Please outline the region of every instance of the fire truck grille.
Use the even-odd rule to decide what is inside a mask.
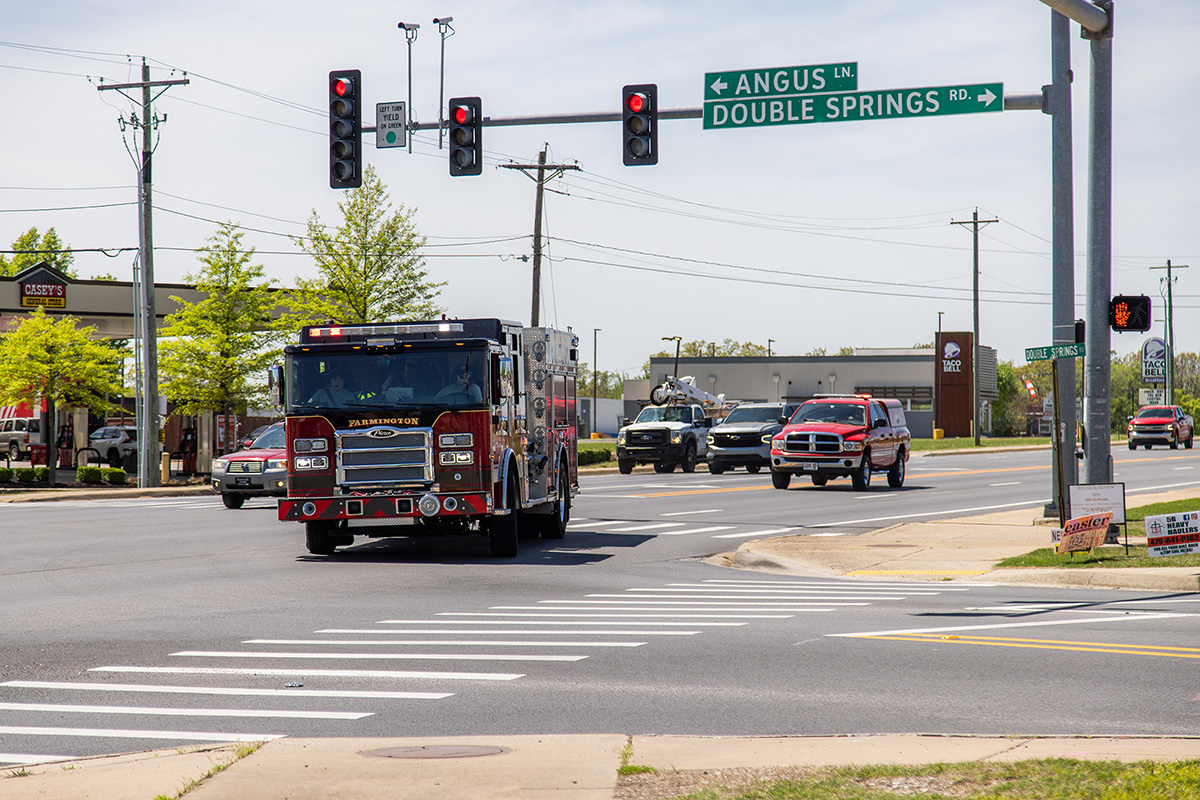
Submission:
[[[378,487],[396,485],[428,484],[433,482],[432,431],[427,428],[396,428],[388,426],[377,426],[373,428],[337,431],[337,482],[344,487]]]
[[[820,433],[793,433],[786,436],[786,452],[836,454],[841,452],[842,437],[836,434]]]

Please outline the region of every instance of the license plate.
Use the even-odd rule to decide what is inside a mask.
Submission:
[[[242,487],[249,487],[251,484],[249,477],[236,477],[235,480],[235,486]]]
[[[813,462],[801,462],[800,466],[803,471],[812,472],[817,472],[819,467],[817,463]]]

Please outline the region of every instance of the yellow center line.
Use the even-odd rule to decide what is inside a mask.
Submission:
[[[866,635],[854,638],[906,641],[928,643],[969,644],[991,646],[1062,650],[1085,652],[1200,659],[1200,649],[1190,648],[1146,645],[1126,645],[1111,643],[1077,642],[1056,640],[1029,639],[931,634],[907,634],[903,635]]]

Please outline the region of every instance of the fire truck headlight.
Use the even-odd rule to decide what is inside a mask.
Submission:
[[[293,444],[294,451],[298,453],[317,452],[327,452],[329,448],[328,440],[321,438],[313,439],[296,439]]]
[[[460,452],[456,453],[456,462],[459,464],[472,464],[474,460],[472,452],[466,451],[468,452]]]
[[[439,435],[439,445],[442,447],[473,447],[473,435],[469,433],[458,433],[456,434],[443,434]]]
[[[295,468],[297,471],[310,470],[321,470],[328,469],[328,458],[324,456],[306,456],[295,458]]]
[[[439,463],[442,465],[452,465],[456,463],[456,453],[452,452],[442,452],[439,456]]]

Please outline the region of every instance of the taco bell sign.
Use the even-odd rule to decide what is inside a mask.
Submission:
[[[1166,383],[1166,368],[1167,350],[1164,340],[1158,337],[1147,339],[1143,345],[1141,354],[1142,370],[1142,381],[1148,383]]]

